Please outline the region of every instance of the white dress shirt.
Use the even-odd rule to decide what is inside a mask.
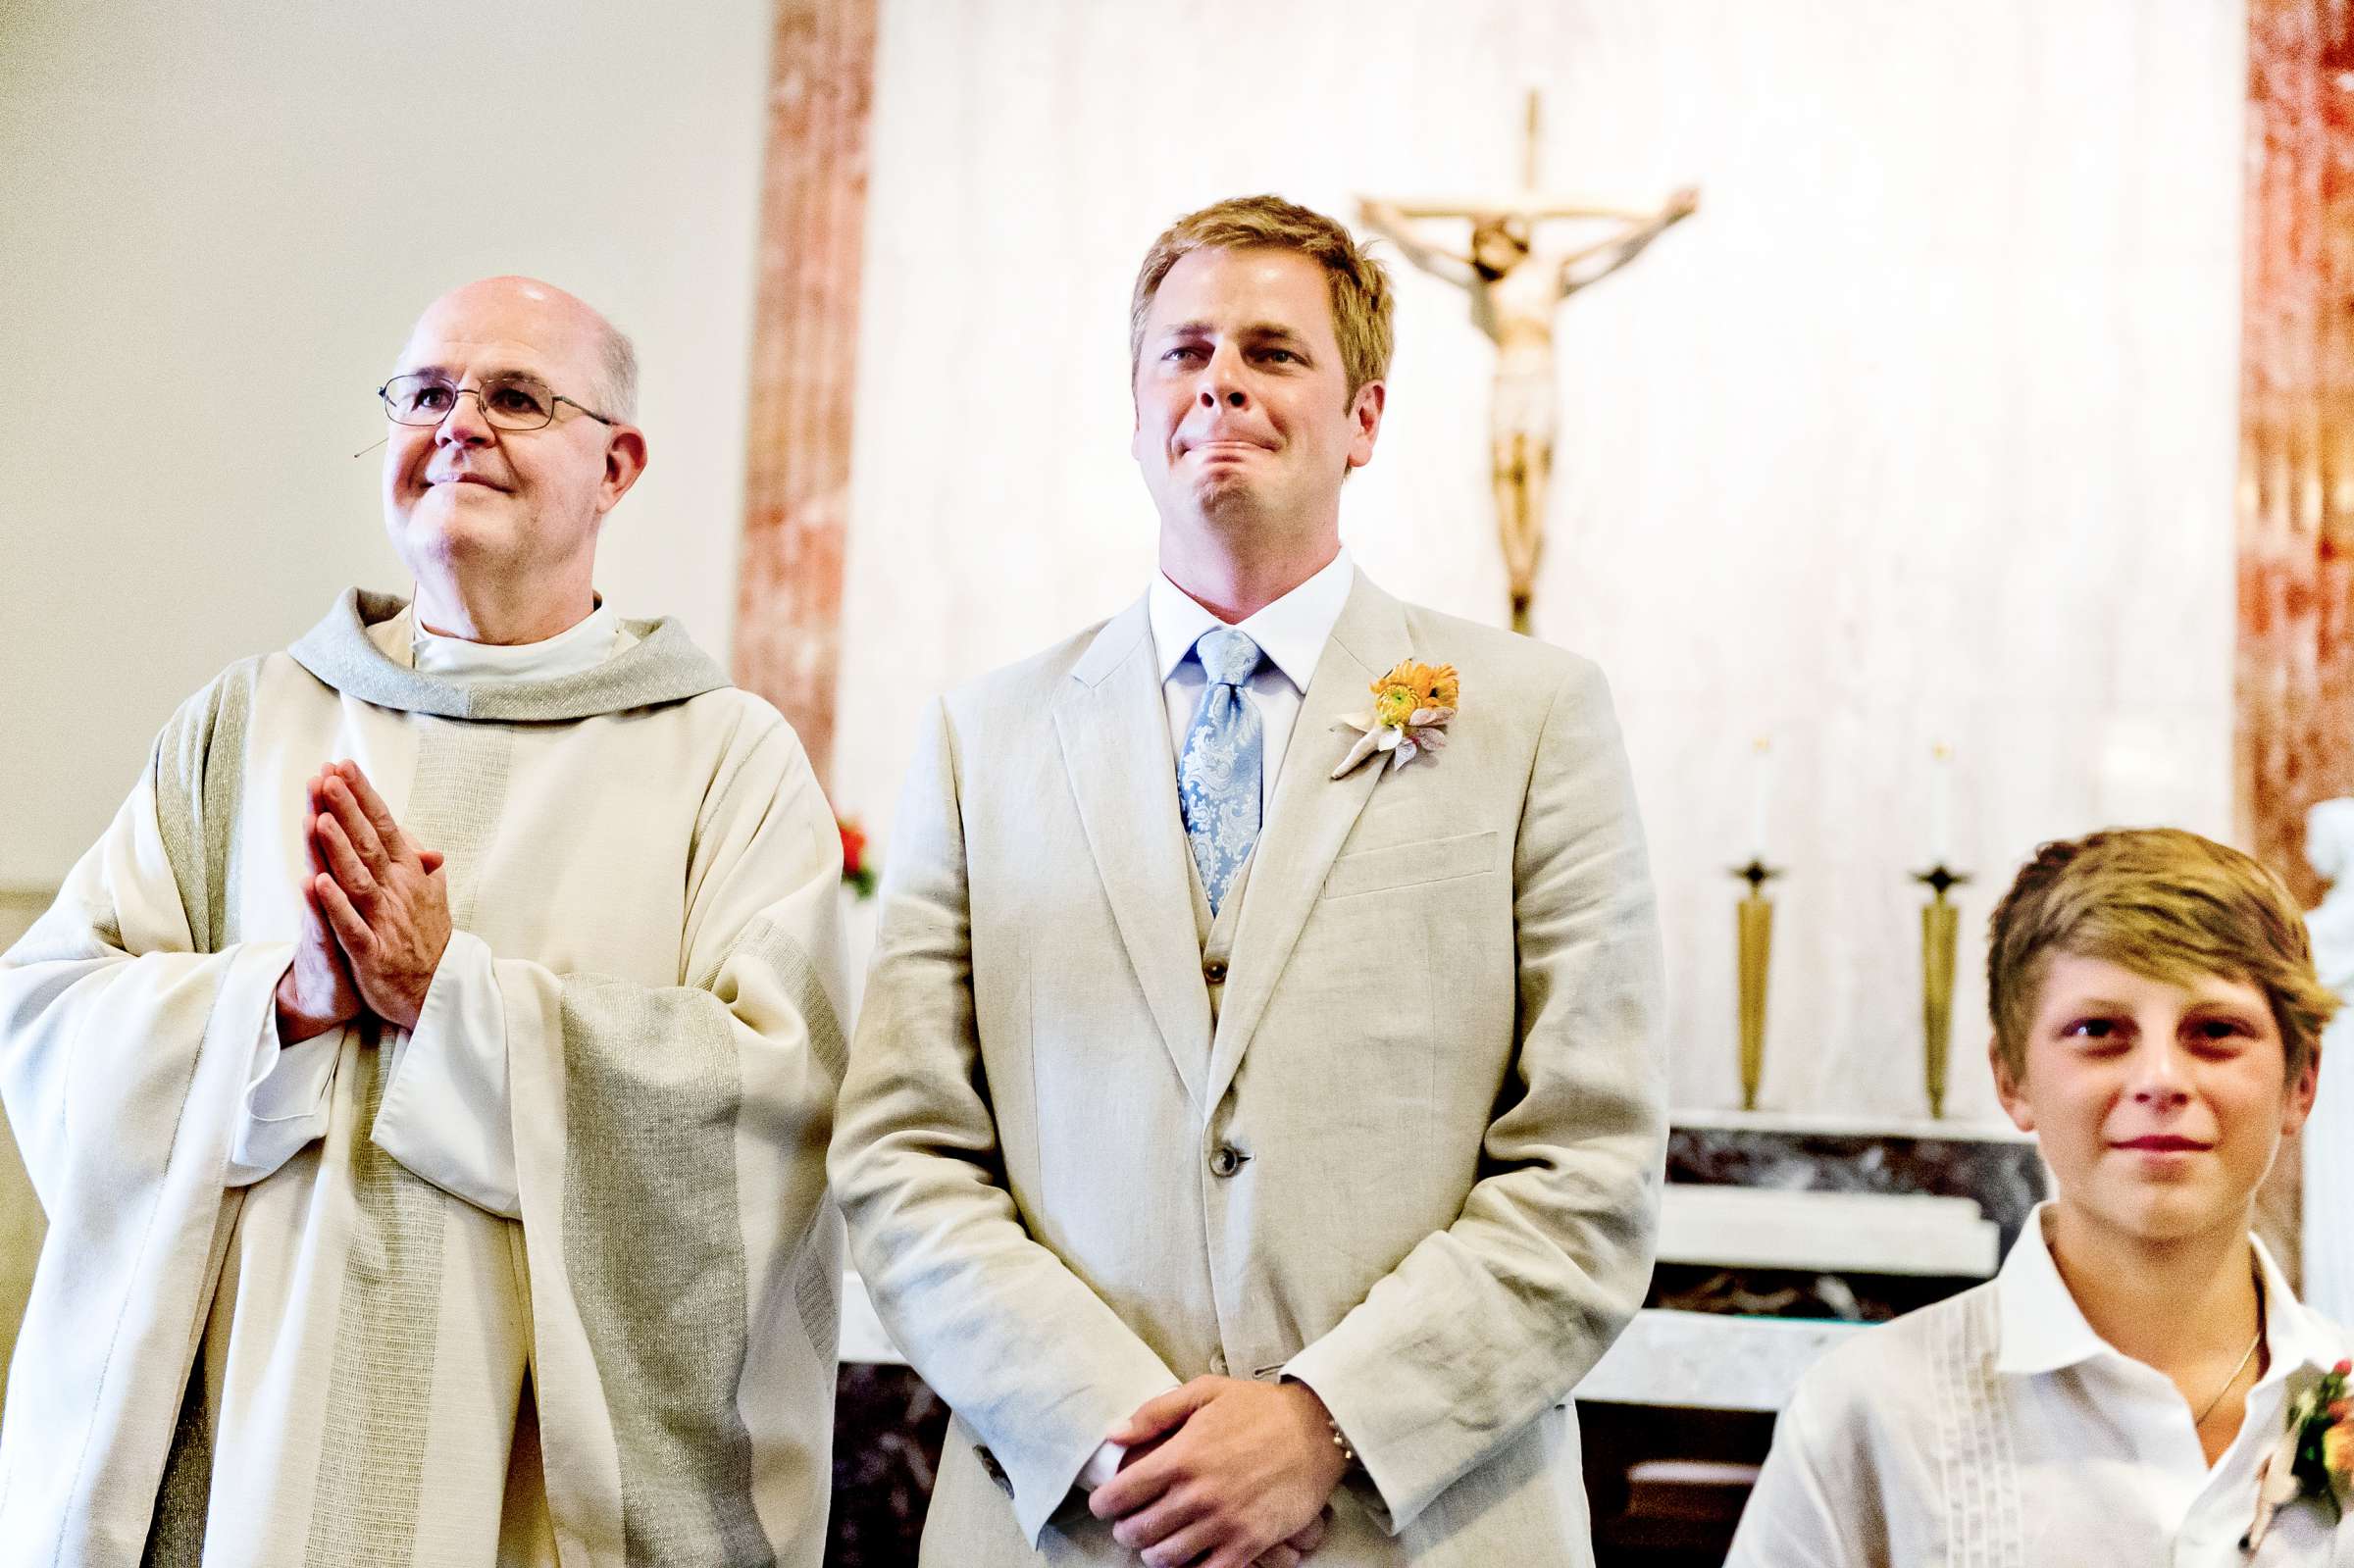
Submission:
[[[1345,547],[1329,564],[1280,598],[1234,626],[1252,638],[1265,657],[1241,693],[1258,712],[1262,727],[1262,834],[1271,809],[1279,772],[1309,682],[1354,585],[1354,566]],[[1173,757],[1179,756],[1208,681],[1195,647],[1203,632],[1228,625],[1158,573],[1148,591],[1148,616],[1161,677]],[[1126,1451],[1107,1442],[1092,1455],[1078,1478],[1081,1491],[1090,1491],[1113,1478]]]
[[[1262,726],[1262,829],[1305,692],[1352,589],[1355,568],[1345,547],[1325,568],[1234,627],[1252,638],[1265,657],[1242,694],[1259,713]],[[1208,680],[1194,646],[1204,632],[1228,625],[1157,573],[1148,592],[1148,615],[1161,677],[1174,757],[1180,755]]]
[[[453,929],[411,1034],[392,1037],[387,1076],[371,1138],[421,1177],[494,1213],[519,1218],[506,1063],[505,1022],[490,951],[478,936]],[[247,1120],[232,1138],[228,1185],[249,1185],[279,1170],[300,1147],[325,1135],[340,1028],[291,1046],[281,1045],[273,1014],[257,1039],[246,1098]],[[635,641],[601,600],[588,616],[553,638],[518,646],[477,643],[425,631],[408,608],[370,632],[387,656],[414,669],[459,681],[544,681],[587,672]]]
[[[2038,1209],[1995,1280],[1851,1340],[1810,1370],[1777,1426],[1772,1449],[1742,1520],[1726,1568],[2236,1568],[2354,1566],[2354,1513],[2340,1524],[2311,1501],[2283,1510],[2264,1546],[2251,1558],[2237,1548],[2255,1514],[2258,1464],[2282,1432],[2287,1395],[2348,1353],[2348,1336],[2300,1304],[2259,1241],[2269,1366],[2247,1397],[2242,1428],[2211,1469],[2183,1396],[2162,1373],[2114,1349],[2091,1329],[2055,1267],[2043,1230],[2048,1205]]]

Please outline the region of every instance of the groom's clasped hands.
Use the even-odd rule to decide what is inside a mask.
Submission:
[[[1295,1568],[1323,1541],[1325,1503],[1344,1476],[1347,1461],[1321,1399],[1302,1383],[1275,1384],[1205,1375],[1146,1403],[1107,1437],[1129,1450],[1116,1476],[1090,1494],[1090,1509],[1099,1519],[1115,1520],[1113,1536],[1151,1568],[1201,1563],[1203,1568]]]

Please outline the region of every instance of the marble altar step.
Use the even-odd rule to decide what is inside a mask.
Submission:
[[[1965,1197],[1670,1184],[1663,1190],[1659,1252],[1661,1262],[1798,1270],[1834,1274],[1857,1273],[1976,1278],[1992,1276],[2000,1257],[2000,1230],[1974,1200]]]
[[[1971,1199],[1902,1194],[1800,1191],[1673,1184],[1663,1190],[1660,1256],[1663,1262],[1840,1273],[1906,1274],[1972,1278],[1990,1277],[1999,1259],[1998,1230]],[[1580,1387],[1579,1397],[1637,1403],[1757,1410],[1778,1410],[1800,1373],[1830,1345],[1863,1326],[1829,1320],[1784,1319],[1645,1309]],[[845,1273],[840,1355],[844,1361],[900,1364],[904,1360],[879,1322],[861,1279]]]
[[[1640,1312],[1577,1388],[1576,1398],[1603,1402],[1769,1412],[1783,1408],[1802,1374],[1825,1351],[1868,1326],[1830,1320],[1756,1318],[1646,1308]],[[878,1321],[862,1282],[853,1274],[845,1276],[840,1358],[846,1362],[905,1364]]]

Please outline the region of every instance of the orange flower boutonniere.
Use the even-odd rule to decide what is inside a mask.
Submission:
[[[1434,753],[1445,745],[1444,729],[1459,706],[1459,679],[1453,665],[1430,666],[1406,659],[1370,684],[1375,704],[1370,712],[1342,720],[1338,727],[1357,733],[1358,738],[1330,777],[1340,779],[1376,754],[1387,753],[1387,769],[1394,771],[1425,753]]]
[[[2340,1360],[2318,1380],[2294,1391],[2288,1401],[2283,1431],[2259,1469],[2257,1510],[2250,1529],[2240,1543],[2243,1555],[2251,1555],[2261,1546],[2279,1509],[2310,1499],[2335,1522],[2354,1502],[2354,1360]]]

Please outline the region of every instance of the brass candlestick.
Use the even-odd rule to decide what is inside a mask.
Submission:
[[[1946,897],[1950,889],[1970,881],[1966,875],[1952,871],[1941,862],[1924,873],[1914,874],[1914,880],[1932,887],[1933,900],[1921,908],[1922,1006],[1925,1083],[1931,1118],[1942,1118],[1949,1071],[1953,995],[1958,945],[1959,908]]]
[[[1782,873],[1757,858],[1731,873],[1748,884],[1750,890],[1737,906],[1739,1061],[1744,1110],[1756,1110],[1763,1070],[1768,970],[1771,942],[1773,902],[1764,894],[1765,883]]]

